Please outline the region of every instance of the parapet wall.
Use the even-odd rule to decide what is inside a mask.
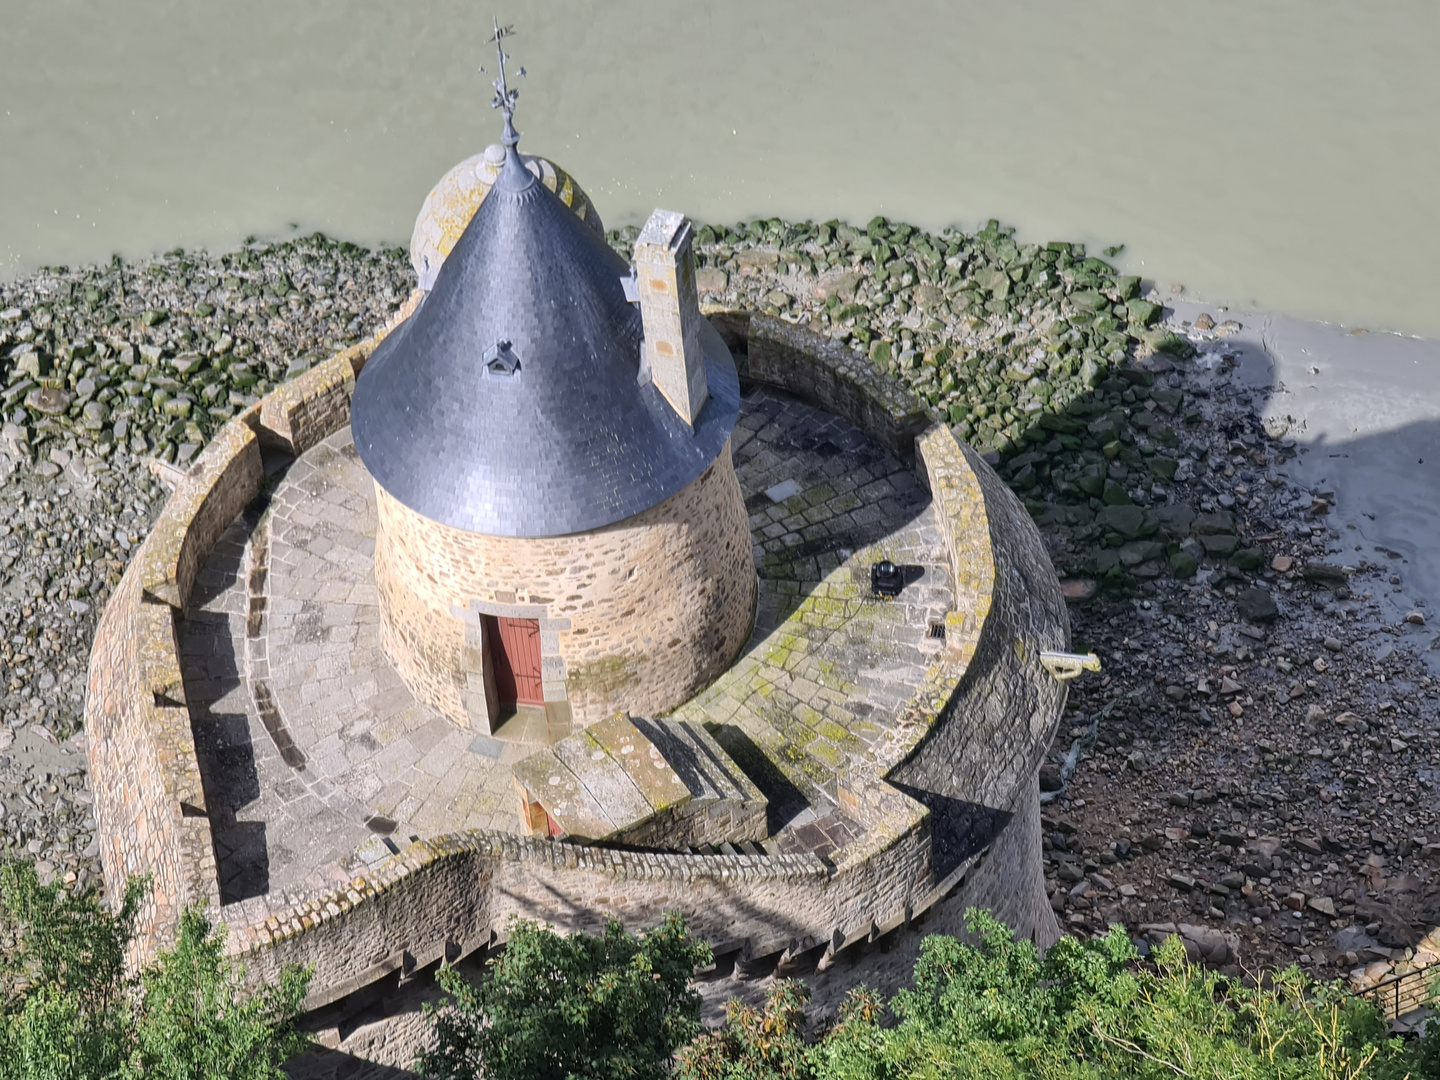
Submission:
[[[869,831],[827,863],[815,856],[657,854],[586,847],[496,833],[469,832],[418,842],[368,868],[357,861],[349,884],[282,907],[261,897],[219,910],[209,831],[179,674],[173,621],[182,616],[194,576],[222,530],[259,491],[261,446],[301,453],[346,424],[355,375],[384,332],[276,390],[220,434],[178,488],[106,611],[92,658],[87,724],[107,882],[117,896],[128,874],[150,872],[156,882],[140,930],[145,952],[170,939],[185,904],[205,903],[229,923],[231,951],[244,954],[255,979],[292,962],[317,966],[308,1006],[316,1008],[401,967],[457,955],[501,937],[511,916],[542,919],[564,929],[594,928],[608,915],[639,928],[676,909],[721,952],[736,948],[753,957],[825,944],[829,954],[896,929],[957,889],[984,902],[1023,933],[1048,942],[1056,932],[1041,881],[1036,770],[1058,722],[1064,691],[1039,665],[1039,650],[1064,647],[1069,631],[1057,584],[1033,523],[998,477],[906,392],[873,372],[866,361],[826,338],[759,316],[746,320],[751,379],[780,386],[856,423],[892,449],[916,452],[950,542],[957,608],[947,622],[947,649],[889,734],[841,784],[841,800]],[[951,808],[972,804],[976,826],[957,838]],[[949,802],[922,801],[921,781]],[[388,331],[418,303],[413,296]]]
[[[934,428],[917,444],[951,540],[957,583],[957,612],[948,619],[947,636],[957,621],[980,620],[982,632],[976,638],[965,632],[963,648],[970,651],[965,677],[936,720],[928,738],[887,777],[902,790],[924,792],[933,810],[949,805],[950,834],[935,836],[937,863],[942,867],[997,839],[1008,857],[992,857],[971,885],[981,905],[1005,911],[1012,926],[1048,946],[1060,933],[1044,891],[1039,825],[1038,772],[1064,710],[1066,688],[1041,665],[1040,652],[1069,648],[1069,622],[1064,600],[1038,531],[1018,498],[970,447],[940,437]]]
[[[358,374],[374,350],[389,333],[417,310],[425,294],[418,289],[413,291],[382,330],[365,341],[350,347],[292,380],[272,390],[260,403],[258,429],[263,447],[277,448],[297,457],[349,423],[350,402]]]
[[[86,717],[88,756],[103,871],[113,897],[118,901],[130,876],[150,875],[151,883],[139,913],[135,946],[142,956],[164,941],[187,905],[219,906],[216,868],[187,709],[184,704],[175,638],[174,611],[166,604],[144,602],[138,573],[127,573],[106,609],[96,633],[91,657]]]
[[[130,563],[97,628],[90,659],[85,725],[102,865],[110,895],[118,901],[129,877],[149,874],[152,880],[137,921],[136,958],[171,940],[183,910],[192,904],[219,910],[215,856],[181,672],[175,623],[184,615],[196,575],[227,526],[258,495],[262,478],[261,445],[301,452],[348,421],[348,389],[360,364],[418,301],[413,295],[395,319],[373,338],[343,352],[282,387],[226,424],[186,473]]]
[[[747,342],[749,379],[782,389],[811,401],[860,428],[903,459],[912,456],[915,440],[933,422],[924,405],[899,383],[878,372],[870,361],[844,344],[773,317],[725,311],[716,315],[725,327],[727,343],[734,342],[743,334]]]
[[[273,978],[285,963],[315,963],[318,994],[312,994],[312,1008],[402,965],[417,966],[503,939],[512,916],[548,922],[567,931],[599,929],[609,916],[637,928],[655,924],[666,910],[683,910],[691,930],[724,952],[748,946],[754,956],[772,955],[808,937],[810,945],[826,943],[832,927],[849,927],[860,941],[870,936],[876,902],[901,911],[910,899],[912,912],[922,907],[914,876],[895,866],[877,867],[879,883],[838,877],[817,856],[696,856],[594,848],[478,830],[417,842],[356,879],[351,886],[278,915],[263,926],[243,929],[243,941],[252,951],[245,961],[257,975]]]

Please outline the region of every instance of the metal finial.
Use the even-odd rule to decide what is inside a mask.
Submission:
[[[504,52],[502,43],[504,39],[515,35],[513,26],[500,27],[497,19],[492,19],[494,30],[491,40],[496,46],[499,69],[499,76],[492,82],[496,92],[491,107],[501,109],[504,120],[502,142],[508,148],[516,147],[519,138],[513,127],[513,112],[519,93],[518,89],[508,87],[504,62],[510,57]],[[519,71],[520,76],[526,76],[523,66]],[[484,71],[483,65],[480,70]]]

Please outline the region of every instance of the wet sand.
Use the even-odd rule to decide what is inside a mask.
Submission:
[[[1440,600],[1440,341],[1383,333],[1355,332],[1340,326],[1233,309],[1215,317],[1239,320],[1243,329],[1228,340],[1238,347],[1239,377],[1255,391],[1255,405],[1272,432],[1286,426],[1300,453],[1281,470],[1316,493],[1333,492],[1335,506],[1326,523],[1343,537],[1331,546],[1337,561],[1373,558],[1379,548],[1401,553],[1402,589],[1384,594],[1382,603],[1391,614],[1402,615],[1422,602],[1430,609]],[[1215,306],[1172,300],[1176,316],[1190,322],[1202,312],[1217,313]],[[1431,653],[1433,667],[1440,667],[1440,653]]]

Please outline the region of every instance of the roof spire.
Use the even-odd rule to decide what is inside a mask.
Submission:
[[[489,41],[496,45],[499,70],[498,77],[492,82],[496,92],[492,104],[492,108],[500,108],[503,114],[504,126],[502,137],[503,144],[508,147],[517,146],[519,137],[513,126],[513,112],[519,93],[518,89],[508,87],[504,63],[509,59],[509,55],[503,51],[503,40],[516,34],[512,26],[500,27],[497,19],[492,18],[493,33]],[[522,67],[519,71],[520,76],[525,76],[527,71]],[[478,70],[485,72],[483,64]]]
[[[504,122],[502,140],[506,154],[506,160],[496,184],[516,192],[526,189],[534,182],[534,178],[521,160],[517,149],[519,137],[513,126],[513,112],[519,93],[518,89],[509,87],[506,76],[505,64],[509,57],[503,47],[503,40],[514,35],[513,26],[500,27],[497,19],[492,17],[493,33],[490,41],[496,45],[499,73],[493,82],[495,96],[492,101],[492,108],[501,108]],[[527,73],[522,66],[518,74],[523,77]]]

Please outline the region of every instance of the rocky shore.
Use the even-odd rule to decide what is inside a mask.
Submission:
[[[1265,395],[1236,374],[1235,323],[1219,310],[1183,320],[1153,288],[1071,243],[1022,244],[994,221],[978,232],[930,234],[878,218],[864,226],[763,221],[698,230],[702,303],[766,311],[846,341],[917,392],[1000,469],[1040,523],[1070,599],[1077,646],[1100,652],[1105,672],[1072,685],[1072,723],[1047,770],[1046,868],[1061,921],[1080,934],[1123,920],[1139,936],[1186,924],[1197,952],[1216,962],[1258,966],[1295,960],[1325,975],[1398,962],[1440,916],[1431,873],[1440,856],[1433,749],[1436,702],[1422,651],[1431,644],[1423,608],[1395,617],[1380,601],[1405,570],[1396,552],[1357,549],[1352,535],[1328,525],[1333,495],[1296,486],[1285,468],[1305,448],[1261,421]],[[193,252],[83,269],[54,268],[0,286],[0,658],[0,843],[73,883],[99,883],[79,727],[89,643],[98,611],[165,497],[158,460],[183,466],[222,422],[267,389],[376,327],[410,290],[414,276],[400,250],[371,252],[317,237],[214,256]],[[629,229],[610,236],[623,253],[634,239]]]

